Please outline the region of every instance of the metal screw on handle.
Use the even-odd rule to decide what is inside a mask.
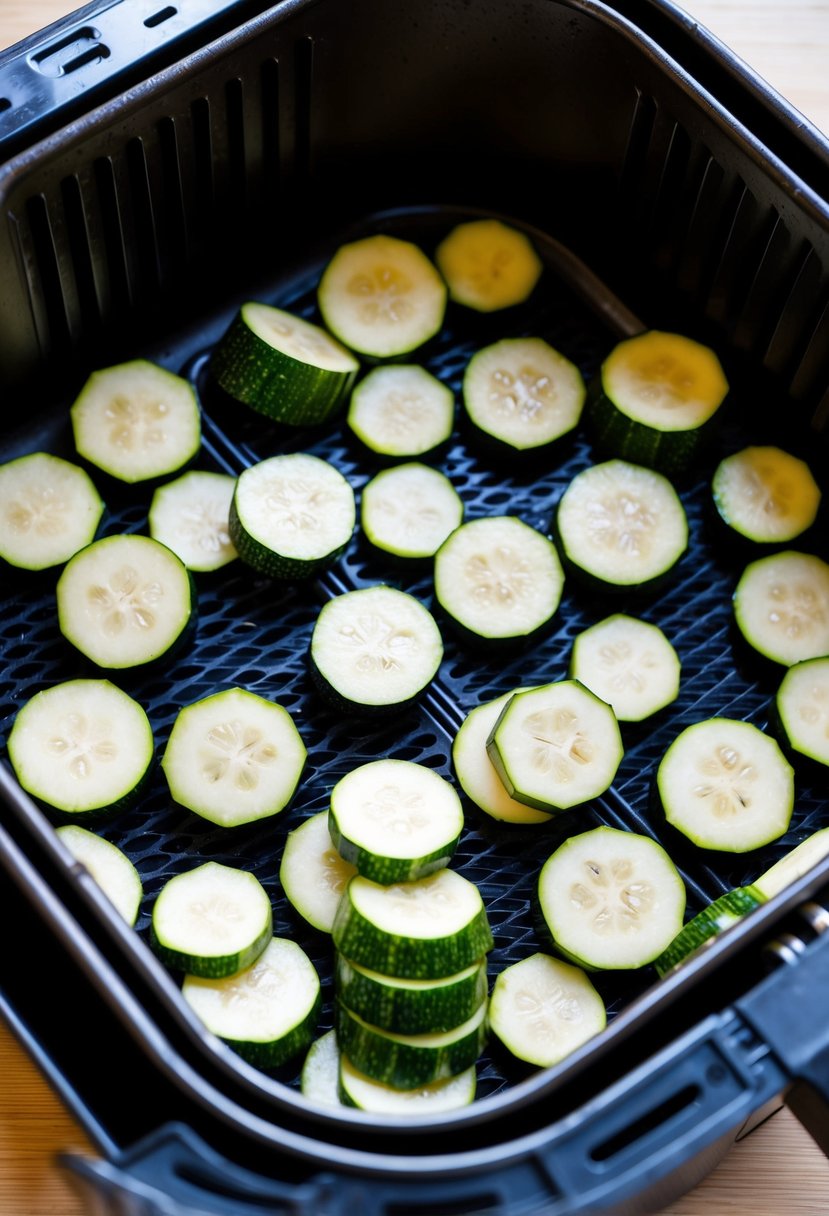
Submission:
[[[799,914],[808,924],[813,933],[817,936],[829,930],[829,910],[814,901],[808,901],[797,910]]]
[[[764,946],[764,951],[776,961],[790,966],[797,963],[807,947],[807,941],[793,932],[784,932]],[[806,922],[812,935],[816,937],[829,930],[829,910],[816,902],[811,900],[797,908],[797,915]]]

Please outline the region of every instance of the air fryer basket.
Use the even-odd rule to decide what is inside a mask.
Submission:
[[[421,360],[455,389],[475,348],[509,333],[540,333],[591,374],[616,339],[648,325],[685,331],[718,348],[735,388],[720,446],[680,485],[694,540],[669,588],[656,600],[612,605],[569,584],[553,632],[537,648],[509,659],[471,652],[446,633],[446,661],[423,703],[397,721],[367,724],[339,719],[314,694],[306,669],[307,640],[321,602],[344,589],[390,579],[430,603],[430,575],[390,569],[358,537],[334,571],[309,586],[277,587],[236,566],[200,580],[197,639],[165,670],[118,679],[148,710],[160,750],[179,706],[236,683],[285,704],[298,722],[312,759],[292,808],[268,823],[221,833],[172,805],[158,773],[145,800],[101,829],[138,864],[147,893],[137,935],[125,929],[58,845],[47,821],[4,773],[0,856],[10,878],[0,899],[33,925],[6,986],[3,1009],[101,1144],[102,1162],[75,1168],[107,1189],[115,1210],[250,1211],[354,1212],[641,1211],[694,1184],[754,1113],[802,1077],[789,1096],[819,1126],[827,1087],[820,1009],[829,985],[829,957],[818,919],[797,912],[829,879],[825,864],[672,977],[599,976],[612,1025],[559,1068],[528,1076],[494,1046],[480,1063],[479,1101],[459,1116],[399,1123],[309,1109],[296,1092],[296,1075],[256,1073],[200,1029],[144,943],[153,899],[168,878],[207,857],[252,869],[273,898],[276,930],[297,936],[319,968],[328,998],[321,1028],[330,1023],[331,944],[305,927],[280,892],[276,875],[286,831],[325,806],[333,781],[360,762],[387,754],[422,762],[451,778],[450,739],[471,707],[521,683],[564,676],[574,636],[589,623],[625,606],[664,626],[684,661],[681,698],[651,726],[625,731],[626,754],[613,789],[585,812],[564,816],[539,830],[498,825],[470,806],[456,866],[482,888],[496,939],[490,974],[542,947],[531,897],[540,862],[564,835],[602,822],[660,836],[682,869],[692,911],[756,874],[825,820],[826,787],[801,782],[790,834],[757,856],[702,855],[666,832],[650,810],[650,780],[659,756],[683,725],[716,713],[764,724],[774,684],[744,664],[732,637],[730,599],[741,561],[717,545],[706,522],[707,482],[719,453],[765,437],[806,453],[826,483],[829,348],[826,314],[829,209],[820,196],[827,150],[745,89],[726,56],[703,55],[667,5],[554,0],[486,4],[300,1],[277,5],[52,132],[0,168],[5,225],[0,235],[4,460],[38,447],[72,455],[66,408],[89,369],[142,353],[192,378],[205,407],[202,466],[235,473],[276,450],[309,449],[333,461],[359,490],[376,468],[340,426],[284,437],[254,414],[228,408],[209,382],[209,352],[244,298],[259,297],[314,318],[318,271],[338,244],[359,232],[390,231],[431,249],[459,217],[494,212],[530,229],[547,267],[538,293],[508,317],[466,318],[457,309]],[[18,707],[40,688],[86,671],[59,636],[54,616],[54,578],[6,575],[0,622],[3,738]],[[460,424],[441,461],[474,516],[509,512],[546,531],[562,488],[595,455],[585,435],[553,467],[501,468],[477,451]],[[56,953],[81,1013],[69,1044],[57,1033],[54,1011],[26,976],[31,949]],[[146,528],[147,492],[108,484],[108,533]],[[122,1102],[130,1084],[156,1095],[149,1109]],[[769,973],[769,940],[781,954],[797,965]],[[98,1081],[83,1066],[94,1051]]]

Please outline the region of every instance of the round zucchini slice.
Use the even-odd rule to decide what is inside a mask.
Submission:
[[[447,441],[452,433],[454,421],[454,397],[451,389],[419,365],[398,364],[374,369],[354,388],[348,408],[347,423],[354,435],[374,454],[394,459],[423,456]]]
[[[235,974],[221,978],[208,978],[186,975],[182,987],[182,996],[209,1030],[224,1041],[243,1058],[258,1067],[277,1067],[307,1048],[314,1036],[321,1006],[320,981],[315,968],[300,946],[288,938],[272,937],[254,963]]]
[[[77,861],[81,863],[127,923],[132,926],[136,922],[143,893],[143,887],[139,874],[132,862],[118,847],[95,833],[75,824],[68,824],[57,828],[57,834],[63,844]]]
[[[740,578],[734,593],[733,604],[736,623],[743,637],[752,648],[767,659],[787,667],[805,660],[829,655],[829,564],[813,555],[790,550],[758,559],[747,566]]]
[[[428,1117],[462,1108],[470,1104],[475,1098],[477,1078],[474,1064],[459,1074],[404,1090],[373,1080],[358,1070],[347,1056],[341,1056],[339,1072],[339,1091],[344,1105],[375,1114],[395,1117],[418,1116]]]
[[[758,877],[752,884],[752,890],[756,891],[765,899],[771,899],[806,874],[829,854],[829,827],[814,832]]]
[[[576,964],[589,970],[637,969],[656,960],[682,928],[686,894],[681,877],[665,850],[649,837],[603,826],[569,838],[545,863],[540,873],[538,893],[541,911],[557,950]]]
[[[330,600],[323,606],[313,630],[310,649],[312,672],[325,696],[336,706],[364,714],[406,707],[421,694],[436,674],[443,655],[442,639],[432,616],[414,597],[384,584],[344,593]]]
[[[295,427],[321,424],[333,416],[351,390],[359,365],[354,355],[317,325],[287,312],[260,302],[245,303],[213,352],[209,368],[213,378],[226,393],[281,424]]]
[[[795,758],[804,758],[829,767],[829,656],[799,662],[788,669],[775,696],[775,712],[787,747]]]
[[[541,338],[528,337],[503,339],[477,352],[469,362],[463,379],[463,402],[467,415],[477,431],[504,446],[512,453],[538,449],[552,443],[574,429],[580,420],[586,393],[584,381],[578,368]]]
[[[8,755],[20,785],[37,799],[67,814],[80,815],[124,808],[137,796],[153,763],[154,745],[150,723],[142,706],[107,680],[77,679],[53,686],[33,696],[18,712],[8,740]]]
[[[543,811],[554,812],[575,807],[599,796],[611,785],[623,755],[623,747],[618,725],[612,708],[576,681],[568,679],[517,693],[509,699],[496,722],[487,741],[488,755],[507,792],[512,798]]]
[[[542,953],[537,953],[508,967],[497,976],[490,1001],[489,1016],[491,1031],[517,1059],[542,1067],[550,1067],[564,1058],[606,1027],[606,1012],[604,1003],[589,979],[580,968]]]
[[[455,871],[443,869],[425,877],[411,882],[382,886],[358,875],[350,881],[337,912],[333,932],[334,945],[347,959],[369,970],[404,979],[436,979],[454,975],[479,961],[492,947],[493,941],[481,895],[477,887]]]
[[[338,954],[336,964],[336,981],[338,997],[346,1007],[372,1024],[386,1030],[403,1034],[435,1033],[449,1030],[470,1018],[487,998],[486,959],[474,963],[456,975],[430,980],[405,979],[386,976],[362,967]]]
[[[357,872],[355,866],[342,858],[332,842],[328,827],[328,811],[322,811],[310,817],[288,834],[279,871],[280,883],[290,903],[308,923],[322,932],[331,933],[338,905],[348,882]]]
[[[688,524],[683,506],[670,482],[658,472],[621,460],[611,460],[588,468],[574,477],[562,496],[557,509],[557,528],[565,559],[574,570],[602,589],[648,591],[658,586],[683,555],[688,545]]]
[[[458,731],[452,746],[452,754],[455,771],[462,789],[479,808],[496,820],[524,825],[550,822],[551,814],[516,800],[508,794],[487,752],[487,741],[501,713],[514,694],[509,692],[489,702],[479,705],[468,714]]]
[[[387,758],[363,764],[342,777],[332,789],[329,816],[329,834],[340,855],[355,866],[360,874],[379,883],[405,882],[422,877],[447,865],[455,852],[464,824],[460,799],[452,786],[432,769],[409,761]]]
[[[89,378],[71,408],[71,419],[76,449],[83,458],[115,478],[128,483],[135,483],[166,476],[178,471],[197,454],[201,441],[200,409],[195,391],[188,381],[146,360],[136,360],[95,372]]]
[[[188,569],[198,572],[211,572],[229,563],[238,556],[230,537],[228,520],[236,479],[228,475],[204,471],[191,471],[155,490],[148,517],[150,535],[178,555]]]
[[[318,304],[326,327],[351,350],[378,359],[400,357],[415,350],[438,332],[443,322],[446,304],[446,286],[432,263],[415,244],[392,237],[379,234],[344,245],[338,249],[324,271],[318,288]]]
[[[336,1026],[341,1053],[369,1078],[400,1090],[410,1090],[455,1076],[474,1066],[486,1043],[488,1035],[485,1003],[465,1022],[449,1031],[440,1033],[405,1036],[382,1030],[369,1024],[338,1002],[336,1009]]]
[[[794,805],[793,772],[776,741],[748,722],[718,717],[695,723],[681,732],[666,751],[657,769],[656,788],[667,821],[694,843],[703,848],[739,854],[757,848],[783,836],[789,825]]]
[[[542,272],[543,265],[528,237],[523,233],[495,219],[482,219],[458,224],[439,245],[435,254],[436,263],[448,286],[450,299],[484,314],[523,303],[532,292]]]
[[[94,540],[104,509],[104,504],[87,473],[76,465],[44,452],[36,452],[0,465],[0,559],[15,567],[32,571],[44,570],[64,563]]]
[[[309,1048],[301,1071],[300,1086],[302,1095],[309,1101],[319,1106],[338,1107],[342,1105],[339,1093],[340,1054],[337,1042],[336,1031],[332,1029],[315,1040]]]
[[[236,688],[216,693],[181,709],[175,719],[161,764],[173,799],[194,813],[221,827],[233,827],[271,817],[282,811],[294,796],[306,759],[306,749],[289,713],[281,706],[245,690]]]
[[[591,421],[598,440],[607,453],[671,474],[687,468],[708,438],[714,418],[728,392],[728,383],[715,352],[683,335],[652,330],[618,343],[603,364],[591,408]]]
[[[740,535],[759,544],[776,544],[789,542],[802,534],[814,523],[822,495],[806,463],[783,450],[772,446],[749,446],[727,457],[717,466],[712,481],[712,493],[715,506],[723,522]]]
[[[439,547],[462,522],[464,509],[462,500],[447,477],[439,471],[423,464],[412,462],[384,470],[375,476],[363,489],[361,504],[361,524],[366,537],[375,548],[399,558],[418,559],[433,557]]]
[[[435,556],[434,580],[436,600],[465,638],[473,642],[525,642],[548,625],[558,608],[564,584],[564,574],[554,545],[546,537],[517,518],[509,516],[493,516],[464,523],[448,537]]]
[[[716,899],[685,925],[663,953],[654,962],[654,969],[663,977],[736,923],[766,900],[761,892],[752,886],[733,889]]]
[[[168,880],[157,897],[153,910],[151,925],[151,943],[162,961],[172,969],[211,979],[232,975],[252,965],[260,956],[272,938],[272,908],[267,894],[254,874],[215,862],[206,862]]]
[[[230,537],[242,560],[266,576],[284,580],[295,580],[307,578],[330,566],[343,552],[352,536],[356,521],[356,508],[353,490],[347,480],[333,465],[311,454],[289,453],[268,458],[246,469],[238,478],[229,513]]]
[[[152,538],[138,535],[118,535],[97,540],[70,559],[59,578],[56,589],[58,618],[60,632],[74,647],[102,669],[125,669],[147,664],[169,654],[195,622],[197,606],[192,580],[184,564],[172,551]]]
[[[680,661],[672,645],[658,627],[625,614],[615,614],[586,629],[575,638],[570,665],[570,675],[610,705],[619,721],[639,722],[663,709],[678,697],[680,678]]]

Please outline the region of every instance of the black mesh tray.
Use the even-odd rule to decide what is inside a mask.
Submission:
[[[358,536],[332,573],[309,585],[281,588],[235,565],[200,580],[196,641],[167,668],[118,679],[149,711],[159,753],[180,705],[235,683],[278,701],[293,713],[309,749],[310,764],[291,809],[266,823],[223,833],[172,805],[159,771],[142,803],[100,829],[136,862],[147,892],[137,937],[146,938],[151,901],[167,878],[206,857],[256,872],[274,901],[275,931],[296,935],[320,970],[327,999],[320,1030],[330,1024],[331,950],[286,904],[276,877],[286,833],[304,817],[325,808],[332,783],[359,762],[388,754],[425,763],[451,779],[450,742],[465,713],[482,701],[527,681],[564,676],[575,634],[611,611],[628,609],[663,626],[683,660],[679,701],[650,724],[625,729],[626,754],[611,792],[587,809],[532,830],[497,824],[471,806],[455,866],[481,887],[496,937],[489,974],[542,946],[531,898],[538,868],[564,835],[602,822],[659,836],[678,863],[689,890],[689,913],[760,871],[825,820],[825,790],[799,782],[792,830],[773,846],[742,858],[695,851],[653,818],[650,775],[671,739],[688,723],[716,713],[765,725],[775,681],[737,660],[729,599],[743,562],[716,542],[709,522],[709,476],[719,456],[749,441],[773,439],[820,462],[823,317],[814,278],[823,221],[804,189],[802,217],[762,211],[794,189],[732,121],[713,119],[704,144],[695,128],[698,85],[668,69],[648,38],[599,4],[549,4],[550,34],[598,32],[598,68],[615,63],[575,122],[594,162],[573,170],[573,194],[550,204],[540,191],[520,212],[584,253],[642,315],[640,320],[549,235],[532,230],[548,269],[531,303],[503,317],[473,318],[455,309],[421,361],[458,393],[464,365],[475,348],[507,334],[539,333],[591,375],[616,338],[647,325],[681,329],[719,348],[734,389],[719,443],[680,485],[693,540],[668,588],[654,600],[588,596],[570,579],[552,631],[539,645],[510,659],[465,649],[446,630],[446,655],[438,679],[417,708],[391,724],[344,721],[326,708],[312,687],[305,663],[310,632],[321,602],[343,589],[386,579],[431,603],[430,575],[388,566]],[[511,191],[488,186],[470,153],[454,166],[430,119],[406,118],[418,191],[395,161],[359,180],[371,156],[353,137],[362,122],[382,146],[384,119],[369,114],[355,63],[347,117],[337,113],[336,45],[346,57],[378,14],[361,1],[347,29],[335,5],[297,5],[182,63],[169,77],[45,143],[1,183],[16,207],[18,250],[32,301],[31,314],[17,311],[2,371],[11,386],[39,382],[50,405],[20,427],[11,410],[4,419],[2,459],[41,447],[72,456],[65,409],[87,366],[141,353],[191,377],[205,407],[201,466],[234,473],[277,450],[309,449],[337,464],[358,491],[377,468],[340,427],[287,436],[254,414],[228,409],[209,384],[208,355],[242,299],[256,297],[315,317],[314,289],[321,266],[341,240],[380,228],[433,247],[466,209],[422,204],[423,194],[504,204]],[[303,1135],[309,1160],[371,1172],[364,1154],[349,1164],[349,1150],[365,1147],[367,1125],[378,1149],[372,1165],[388,1182],[391,1150],[405,1152],[398,1128],[356,1115],[313,1117],[297,1096],[295,1074],[259,1075],[201,1032],[156,961],[118,928],[53,843],[45,821],[22,799],[9,796],[7,826],[75,918],[66,940],[78,944],[81,970],[112,968],[197,1077],[180,1083],[194,1098],[181,1108],[213,1145],[251,1161],[254,1142],[287,1143],[286,1126]],[[777,901],[679,975],[655,985],[652,974],[598,977],[613,1023],[595,1042],[551,1073],[529,1077],[494,1046],[481,1062],[479,1100],[470,1111],[418,1130],[418,1152],[453,1153],[531,1134],[595,1098],[607,1113],[612,1084],[682,1034],[694,1034],[763,974],[760,944],[788,909]],[[89,671],[57,633],[52,576],[5,576],[0,611],[0,730],[4,741],[17,708],[41,687]],[[553,467],[499,468],[476,449],[460,423],[440,463],[463,496],[469,517],[510,512],[546,532],[562,489],[595,455],[582,433]],[[216,252],[214,278],[197,266],[187,284],[187,262],[247,214],[253,235],[263,234],[263,205],[283,197],[293,241],[274,236],[264,272],[253,269],[238,233]],[[747,1059],[732,1072],[770,1071],[730,1117],[730,1131],[784,1080],[750,1036],[734,1035]],[[147,492],[109,485],[107,532],[146,529]],[[396,17],[413,59],[423,55],[439,4]],[[527,138],[540,156],[578,163],[577,141],[537,127]],[[471,132],[461,81],[453,81],[443,96],[455,131]],[[137,1030],[133,1007],[113,989],[106,997],[151,1055],[151,1034]],[[345,184],[341,197],[308,196],[307,181],[315,159],[320,180]],[[590,121],[625,98],[624,117],[600,135]],[[705,1102],[687,1096],[673,1115],[701,1124]],[[665,1114],[665,1135],[686,1162],[693,1150]],[[281,178],[267,175],[253,153],[278,150]],[[268,106],[288,97],[277,127],[268,127]],[[631,1146],[614,1144],[607,1115],[605,1161]],[[121,122],[126,156],[106,141]],[[255,1163],[266,1173],[279,1170],[278,1153]],[[377,199],[406,205],[368,215]],[[352,176],[342,178],[346,146],[356,162]],[[381,72],[386,91],[397,61],[393,54]],[[332,94],[314,109],[327,70]],[[12,282],[6,248],[0,244],[0,268]],[[786,225],[800,226],[801,246],[791,243]],[[636,1087],[622,1089],[634,1119]],[[523,149],[512,147],[506,168],[519,164]],[[635,98],[624,72],[639,71]],[[64,390],[49,387],[60,364]],[[506,42],[529,39],[514,25]],[[138,322],[127,343],[123,319]],[[188,161],[184,131],[195,141]]]

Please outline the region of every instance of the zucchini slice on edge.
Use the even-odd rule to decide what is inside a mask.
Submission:
[[[687,923],[665,950],[653,963],[658,975],[663,976],[688,959],[698,950],[738,922],[747,914],[765,902],[765,898],[757,888],[751,886],[734,889],[717,898]]]
[[[458,731],[452,746],[453,763],[458,780],[463,790],[476,806],[496,820],[524,825],[546,823],[552,818],[551,813],[539,810],[513,798],[508,794],[487,752],[486,743],[502,711],[514,693],[509,692],[470,711]]]

